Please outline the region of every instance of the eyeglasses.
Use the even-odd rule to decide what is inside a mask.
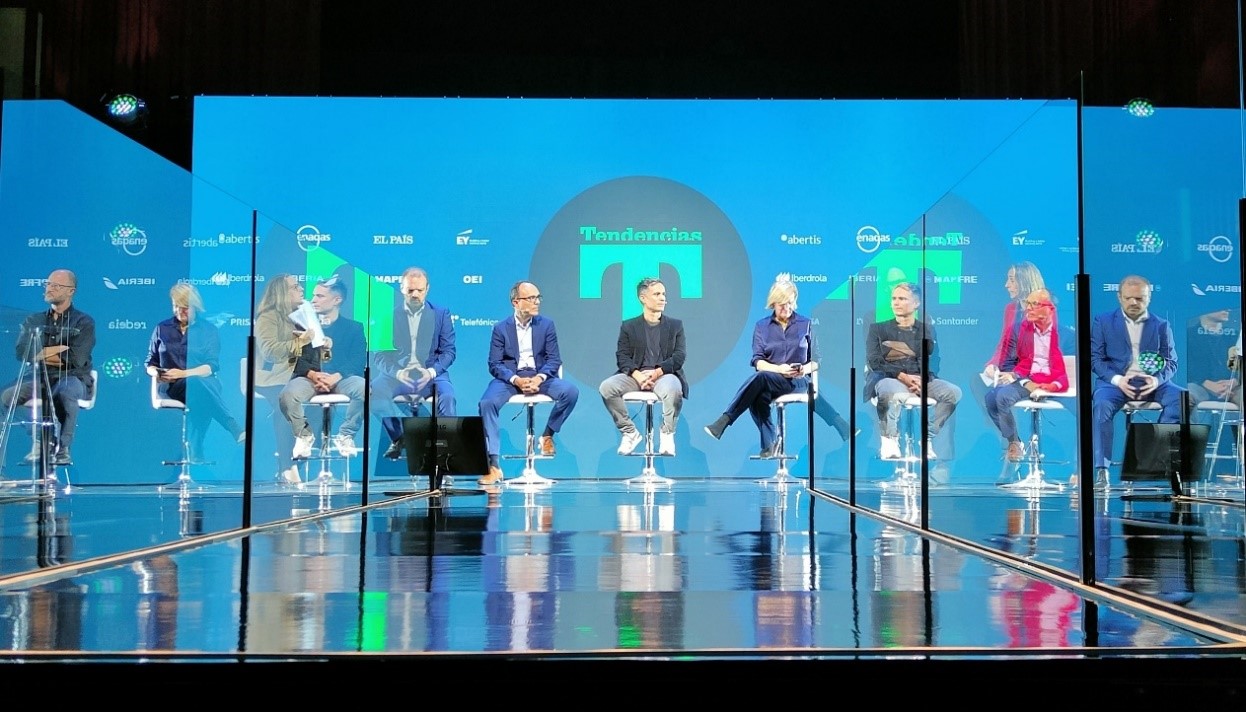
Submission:
[[[517,299],[523,301],[538,302],[542,300],[542,295],[538,294],[534,295],[517,297]]]
[[[1051,302],[1041,301],[1033,301],[1025,300],[1022,304],[1025,309],[1029,309],[1041,307],[1049,307],[1054,306]]]
[[[58,289],[72,289],[75,288],[71,285],[69,285],[51,282],[46,282],[47,286]]]

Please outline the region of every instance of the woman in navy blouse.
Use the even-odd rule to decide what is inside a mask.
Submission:
[[[227,430],[236,442],[245,440],[245,430],[231,414],[224,401],[219,377],[220,333],[211,322],[197,318],[204,308],[199,292],[191,284],[179,283],[170,288],[173,316],[157,324],[152,335],[147,362],[147,372],[159,380],[161,393],[167,398],[187,404],[188,434],[191,461],[202,461],[203,442],[210,423],[214,420]]]

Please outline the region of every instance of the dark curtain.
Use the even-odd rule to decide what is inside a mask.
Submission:
[[[774,3],[727,0],[710,6],[641,0],[624,5],[575,2],[501,3],[465,0],[440,5],[387,0],[0,0],[0,4],[26,6],[43,13],[41,97],[62,99],[96,113],[105,94],[126,90],[144,97],[151,112],[143,142],[181,164],[189,160],[192,97],[198,94],[275,95],[812,98],[1063,98],[1078,96],[1084,72],[1085,99],[1093,105],[1115,105],[1140,96],[1160,105],[1234,107],[1240,102],[1237,0],[1035,0],[841,4],[802,0]]]

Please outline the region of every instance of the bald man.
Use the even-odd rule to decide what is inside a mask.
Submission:
[[[93,318],[72,304],[78,283],[75,274],[68,269],[56,269],[46,279],[43,298],[49,309],[32,314],[24,322],[14,350],[19,361],[32,361],[45,372],[58,430],[50,444],[54,465],[72,465],[71,448],[75,433],[80,399],[84,399],[92,390],[92,351],[95,344],[95,323]],[[24,403],[35,393],[28,368],[25,376],[5,389],[0,397],[5,406]],[[32,450],[26,459],[30,463],[37,459],[38,453]]]

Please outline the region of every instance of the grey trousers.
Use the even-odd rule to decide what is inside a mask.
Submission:
[[[637,429],[628,414],[627,406],[622,396],[626,393],[641,390],[639,383],[629,375],[619,373],[606,379],[599,385],[599,392],[612,419],[621,433],[633,432]],[[652,388],[662,405],[662,415],[661,432],[671,434],[675,432],[677,421],[682,408],[682,384],[674,374],[663,374]]]

